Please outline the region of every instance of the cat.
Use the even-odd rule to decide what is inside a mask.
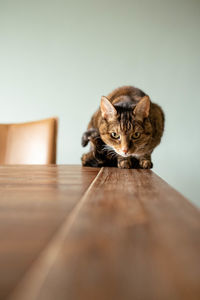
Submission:
[[[88,130],[82,135],[82,146],[86,146],[90,140],[91,147],[90,152],[82,155],[82,165],[95,167],[108,166],[123,168],[136,168],[149,169],[153,167],[151,159],[151,155],[155,147],[160,143],[164,128],[164,113],[160,106],[152,102],[151,101],[148,95],[138,88],[131,86],[123,86],[116,89],[106,97],[102,95],[100,107],[93,115],[88,125]]]

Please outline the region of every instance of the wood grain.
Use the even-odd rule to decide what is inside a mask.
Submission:
[[[100,169],[83,168],[79,166],[62,166],[50,165],[48,166],[0,166],[0,299],[5,299],[33,262],[47,244],[69,214],[78,202]]]
[[[89,299],[102,300],[133,300],[187,300],[195,300],[200,299],[200,216],[199,211],[182,196],[151,171],[147,170],[123,170],[112,168],[104,168],[100,172],[71,215],[63,224],[58,232],[32,267],[10,296],[9,300],[52,300],[57,299],[62,300],[67,299],[84,300]]]

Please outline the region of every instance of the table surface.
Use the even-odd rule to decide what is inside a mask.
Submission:
[[[129,170],[113,168],[90,168],[78,166],[56,165],[47,166],[0,166],[0,299],[19,300],[94,300],[123,300],[195,300],[200,299],[200,214],[198,209],[153,172],[149,170]]]

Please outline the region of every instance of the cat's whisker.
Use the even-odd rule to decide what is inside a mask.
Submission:
[[[112,156],[111,157],[111,159],[115,158],[117,155],[117,154],[114,150],[110,150],[109,152],[108,150],[108,155]]]
[[[115,158],[117,156],[116,153],[113,153],[112,156],[112,158]]]

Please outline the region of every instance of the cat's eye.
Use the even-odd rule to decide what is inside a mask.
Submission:
[[[141,135],[141,133],[140,132],[136,132],[132,135],[132,139],[138,139]]]
[[[113,132],[110,134],[113,139],[119,139],[120,137],[120,135],[114,132]]]

